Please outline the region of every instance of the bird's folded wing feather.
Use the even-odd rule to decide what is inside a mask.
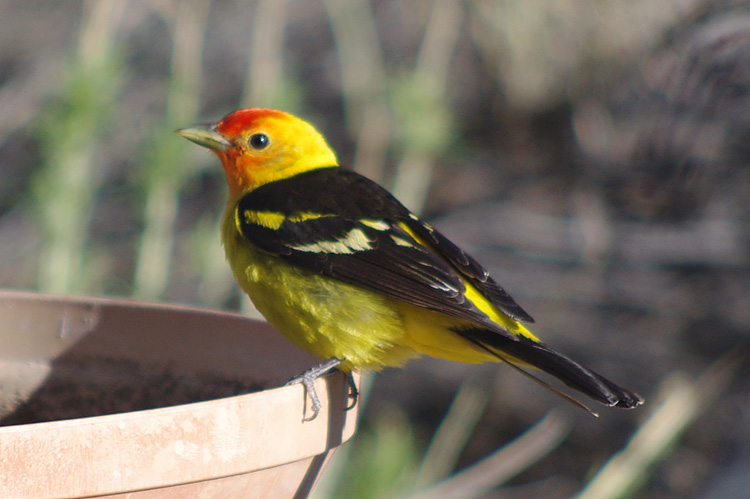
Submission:
[[[238,203],[236,213],[238,230],[246,240],[263,250],[277,255],[292,263],[336,279],[485,327],[507,336],[515,337],[490,319],[466,298],[464,280],[471,283],[502,311],[517,320],[532,320],[476,261],[427,224],[420,221],[380,186],[353,172],[333,168],[314,171],[265,185],[245,195]]]

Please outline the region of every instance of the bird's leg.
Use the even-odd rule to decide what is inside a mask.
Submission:
[[[321,403],[314,386],[314,381],[320,377],[328,374],[339,366],[343,361],[343,359],[336,358],[332,358],[319,365],[313,367],[288,381],[285,386],[296,384],[301,384],[304,386],[306,393],[310,398],[312,402],[312,417],[305,419],[303,417],[303,421],[312,421],[317,417],[321,407]],[[356,397],[357,391],[349,372],[350,396]]]

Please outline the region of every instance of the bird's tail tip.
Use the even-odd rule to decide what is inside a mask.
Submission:
[[[643,404],[645,400],[642,396],[630,390],[619,387],[610,383],[609,388],[615,390],[612,390],[614,397],[610,406],[613,407],[625,409],[633,409]]]
[[[632,409],[644,404],[644,398],[635,392],[621,387],[613,382],[556,351],[545,344],[522,337],[512,339],[480,328],[474,328],[458,332],[465,338],[481,348],[486,350],[543,385],[591,413],[596,414],[579,401],[561,392],[513,363],[513,359],[534,367],[554,376],[568,386],[607,406],[625,409]]]

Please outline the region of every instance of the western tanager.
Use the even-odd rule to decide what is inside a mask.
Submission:
[[[468,363],[499,362],[538,368],[605,405],[632,409],[644,401],[638,394],[619,386],[545,345],[522,324],[534,321],[478,262],[431,226],[414,215],[381,186],[359,174],[339,168],[337,158],[321,134],[310,124],[290,114],[270,109],[247,109],[235,111],[216,123],[181,129],[178,134],[213,151],[221,160],[230,191],[222,226],[222,238],[227,257],[237,281],[269,323],[295,344],[344,371],[402,365],[406,360],[424,354]]]

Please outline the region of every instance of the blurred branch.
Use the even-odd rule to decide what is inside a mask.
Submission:
[[[620,259],[636,265],[715,265],[721,267],[742,266],[747,264],[748,256],[742,228],[739,223],[727,218],[704,218],[680,224],[665,224],[643,223],[606,219],[608,233],[598,244],[597,253],[600,257],[605,255],[610,259]],[[468,208],[441,219],[441,226],[451,226],[451,237],[479,246],[502,246],[540,254],[547,254],[557,260],[577,261],[587,250],[590,242],[580,220],[574,217],[548,215],[534,212],[517,203],[492,203]],[[482,220],[482,230],[477,230],[476,224],[469,221]]]
[[[653,314],[650,319],[675,324],[713,314],[743,329],[747,323],[747,308],[735,297],[743,295],[745,287],[729,286],[728,282],[744,282],[749,257],[741,220],[707,217],[679,224],[639,222],[605,218],[606,233],[597,235],[595,228],[585,226],[592,223],[571,216],[541,214],[530,208],[533,202],[515,201],[499,203],[487,203],[458,211],[434,221],[436,226],[450,238],[461,243],[491,270],[497,270],[507,290],[522,289],[522,296],[559,302],[597,308],[621,307],[625,310]],[[692,281],[684,277],[685,268],[703,269],[720,282],[728,283],[712,289],[709,303],[705,302],[705,292],[699,292]],[[567,321],[559,330],[571,326],[570,332],[576,329]],[[592,324],[589,320],[581,323],[587,329]]]
[[[524,470],[555,448],[563,441],[569,430],[569,423],[559,413],[552,411],[544,418],[516,439],[477,463],[428,489],[406,496],[409,499],[460,499],[477,497],[491,490]]]
[[[580,493],[578,499],[610,499],[633,495],[646,480],[652,467],[667,456],[685,430],[724,393],[744,359],[734,350],[721,358],[712,365],[694,382],[690,382],[681,374],[672,375],[663,382],[657,399],[662,398],[663,402],[639,429],[624,449],[610,458]]]

